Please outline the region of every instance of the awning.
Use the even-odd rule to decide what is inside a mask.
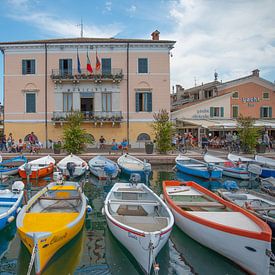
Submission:
[[[233,119],[216,120],[206,119],[200,119],[196,120],[192,119],[177,119],[177,124],[178,128],[205,128],[211,130],[233,130],[237,128],[237,121]],[[256,120],[254,126],[257,127],[264,127],[268,129],[275,129],[275,120]]]

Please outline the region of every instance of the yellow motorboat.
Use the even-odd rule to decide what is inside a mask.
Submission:
[[[40,274],[54,254],[63,246],[76,236],[82,228],[84,223],[87,205],[86,197],[78,183],[66,181],[65,182],[59,181],[61,182],[53,182],[48,185],[30,199],[27,205],[23,207],[18,216],[16,221],[19,235],[22,241],[32,255],[31,262],[34,261],[35,270],[36,274]]]

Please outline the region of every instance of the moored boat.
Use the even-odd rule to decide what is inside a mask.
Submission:
[[[100,179],[105,179],[109,178],[113,179],[117,177],[119,170],[119,168],[117,164],[111,160],[103,156],[97,156],[93,158],[88,162],[89,168],[91,173]]]
[[[255,157],[255,161],[262,166],[262,172],[261,177],[266,178],[271,177],[275,177],[275,160],[270,158],[265,157],[257,155]]]
[[[262,190],[272,196],[275,196],[275,178],[273,177],[269,177],[267,178],[261,179],[261,190]]]
[[[236,163],[243,163],[256,165],[260,165],[261,167],[261,172],[260,176],[264,178],[273,177],[271,176],[275,177],[275,166],[273,167],[272,167],[273,162],[274,164],[275,162],[274,160],[263,157],[259,156],[256,156],[255,159],[245,157],[232,154],[228,154],[228,159]],[[271,165],[271,166],[268,166],[268,162]]]
[[[145,161],[146,160],[142,161],[141,160],[135,157],[128,154],[123,154],[125,155],[120,156],[117,161],[118,164],[121,169],[121,172],[125,174],[129,177],[134,173],[140,175],[142,181],[146,181],[147,182],[150,175],[152,171],[151,166],[151,164]]]
[[[222,171],[223,175],[235,178],[244,179],[242,180],[249,179],[250,179],[251,175],[251,174],[248,170],[246,165],[237,165],[233,162],[229,160],[224,159],[214,156],[207,154],[205,154],[204,157],[204,161],[208,163],[211,163],[222,169]]]
[[[26,163],[20,166],[18,169],[19,174],[21,178],[26,179],[27,175],[28,171],[30,173],[29,177],[31,178],[29,179],[36,179],[47,176],[53,172],[55,161],[52,157],[48,155]]]
[[[239,190],[235,192],[231,192],[226,190],[218,190],[219,195],[225,199],[231,202],[236,204],[245,209],[252,212],[255,215],[260,218],[267,223],[270,227],[272,231],[272,236],[275,240],[275,201],[272,197],[253,191]]]
[[[63,175],[70,176],[68,177],[74,178],[82,176],[88,168],[88,163],[76,155],[70,154],[57,163],[57,168],[61,171]]]
[[[128,183],[116,183],[107,196],[104,205],[104,211],[107,221],[108,226],[113,234],[128,250],[134,257],[146,274],[150,274],[151,269],[156,257],[161,249],[167,241],[170,235],[174,221],[173,215],[164,202],[150,189],[144,184],[140,183],[136,184]]]
[[[1,190],[0,191],[0,230],[1,230],[11,223],[13,221],[14,221],[19,211],[20,211],[23,199],[24,189],[24,183],[20,181],[17,181],[13,183],[11,192],[9,189]]]
[[[179,228],[195,240],[219,253],[235,262],[245,270],[253,274],[260,274],[265,275],[269,274],[270,257],[266,254],[271,254],[271,231],[268,225],[260,219],[238,206],[226,201],[208,190],[193,182],[163,181],[163,192],[165,200],[174,215],[175,221]]]
[[[27,162],[27,158],[24,156],[19,156],[5,160],[0,163],[0,177],[4,176],[5,175],[14,175],[18,173],[18,169],[19,167]]]
[[[78,183],[66,181],[65,182],[57,181],[49,184],[36,194],[29,200],[28,204],[23,207],[17,218],[16,222],[20,239],[34,258],[35,274],[40,274],[44,269],[49,261],[57,251],[76,236],[82,228],[84,223],[87,205],[86,198],[81,188]]]
[[[218,168],[211,164],[208,164],[198,160],[190,158],[185,156],[180,155],[178,156],[177,156],[175,160],[176,162],[176,167],[178,171],[195,176],[208,179],[217,179],[222,177],[222,169]]]

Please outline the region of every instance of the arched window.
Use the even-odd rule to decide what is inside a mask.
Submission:
[[[29,134],[25,136],[24,141],[27,142],[29,141],[29,138],[30,134]],[[35,141],[38,141],[38,139],[36,135],[34,133],[33,135],[35,139]]]
[[[137,140],[138,141],[146,141],[151,140],[150,136],[149,135],[145,133],[142,133],[138,135]]]

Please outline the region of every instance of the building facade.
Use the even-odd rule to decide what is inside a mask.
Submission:
[[[259,70],[254,70],[251,75],[223,83],[217,82],[212,82],[208,85],[200,87],[195,87],[187,90],[188,93],[183,96],[189,95],[189,101],[180,105],[173,102],[173,107],[177,106],[171,114],[172,119],[176,124],[178,129],[182,131],[193,131],[194,134],[199,136],[207,131],[213,131],[217,135],[222,134],[226,131],[236,130],[237,126],[237,119],[240,115],[251,117],[255,119],[255,125],[269,131],[269,133],[275,138],[275,85],[271,82],[264,79],[259,76]],[[184,90],[181,89],[180,97],[173,97],[182,99],[182,94]],[[209,91],[209,87],[212,92],[210,94],[203,91]],[[195,93],[199,98],[194,98]]]
[[[174,47],[175,41],[159,40],[159,31],[154,31],[151,40],[133,39],[100,39],[84,38],[25,41],[0,43],[0,47],[3,54],[4,66],[4,96],[5,116],[4,125],[5,133],[13,132],[15,139],[26,137],[32,130],[44,145],[49,140],[57,141],[61,139],[67,115],[74,111],[80,111],[83,115],[83,126],[97,141],[102,134],[109,143],[114,138],[119,141],[126,137],[134,147],[140,139],[153,138],[151,124],[153,120],[153,114],[161,109],[170,109],[170,50]]]

